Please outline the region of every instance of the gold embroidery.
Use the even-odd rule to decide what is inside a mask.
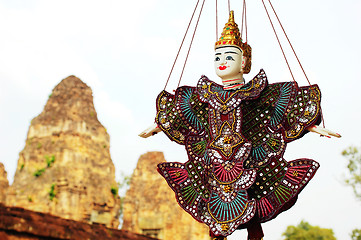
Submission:
[[[229,225],[227,224],[222,224],[221,227],[222,231],[228,231],[229,229]]]
[[[232,186],[228,185],[227,185],[225,186],[224,187],[224,192],[229,193],[230,191],[231,193],[233,189]]]

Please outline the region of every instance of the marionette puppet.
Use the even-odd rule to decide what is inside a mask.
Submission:
[[[262,69],[253,79],[246,83],[242,75],[250,72],[251,66],[251,47],[241,39],[238,27],[234,20],[233,10],[231,13],[220,38],[215,44],[215,72],[222,80],[222,86],[202,76],[195,87],[184,86],[177,88],[174,95],[163,90],[156,99],[157,114],[154,125],[140,134],[141,137],[148,137],[162,130],[172,141],[185,146],[188,156],[188,161],[184,163],[174,162],[167,162],[158,164],[158,170],[175,193],[178,204],[196,220],[208,225],[212,239],[225,239],[237,229],[247,228],[248,232],[248,239],[262,239],[263,235],[261,224],[272,219],[295,204],[298,195],[312,178],[320,165],[316,161],[304,158],[287,162],[283,157],[287,143],[300,138],[310,131],[328,137],[340,135],[319,126],[321,119],[320,101],[322,97],[318,85],[299,87],[296,82],[285,82],[269,84],[265,73]]]

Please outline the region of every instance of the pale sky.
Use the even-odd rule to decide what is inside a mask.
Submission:
[[[9,181],[13,181],[19,153],[24,147],[30,121],[41,112],[53,88],[63,79],[74,74],[92,88],[99,120],[106,127],[111,138],[111,155],[116,168],[116,175],[120,177],[120,171],[131,174],[140,155],[149,151],[163,151],[167,161],[186,162],[186,154],[184,148],[168,140],[163,133],[147,139],[140,138],[136,135],[155,121],[155,98],[163,88],[194,7],[197,1],[153,0],[112,1],[68,0],[57,1],[35,0],[0,0],[0,162],[4,163]],[[322,93],[322,106],[326,127],[343,135],[341,139],[320,138],[314,134],[309,134],[296,142],[288,145],[285,156],[288,161],[303,157],[311,158],[321,163],[321,168],[300,195],[298,201],[294,207],[263,226],[266,240],[282,239],[281,234],[287,226],[305,220],[311,224],[333,229],[338,239],[349,239],[349,234],[353,228],[361,228],[361,202],[356,201],[351,189],[341,182],[346,171],[346,161],[341,155],[341,151],[351,144],[360,146],[361,119],[359,93],[361,87],[359,70],[361,66],[361,1],[309,0],[300,1],[281,0],[272,2],[302,63],[311,82],[320,86]],[[248,42],[253,48],[253,63],[251,72],[245,76],[246,81],[252,79],[263,67],[270,83],[292,80],[263,8],[261,0],[247,1],[248,29]],[[213,69],[213,48],[215,40],[215,0],[206,1],[181,85],[194,86],[203,73],[215,81],[220,82]],[[307,84],[286,44],[284,44],[299,86]],[[226,0],[219,0],[219,33],[228,19]],[[180,68],[184,61],[184,52],[181,57],[167,90],[171,92],[177,85]],[[241,23],[241,1],[231,1],[231,7],[235,12],[236,22]],[[229,240],[245,239],[246,232],[232,234]]]

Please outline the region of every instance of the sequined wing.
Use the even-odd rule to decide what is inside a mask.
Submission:
[[[168,184],[172,189],[175,193],[178,204],[186,211],[190,214],[198,221],[202,222],[201,217],[199,212],[201,207],[198,205],[201,205],[210,198],[210,192],[207,186],[206,187],[207,182],[203,181],[206,179],[204,175],[205,173],[204,169],[200,161],[194,160],[190,160],[185,163],[177,163],[173,162],[167,163],[162,163],[158,164],[158,171],[166,180]]]
[[[315,85],[297,88],[294,97],[292,104],[287,109],[283,126],[285,130],[285,140],[288,142],[292,141],[301,137],[308,132],[306,129],[311,126],[321,123],[321,109],[320,105],[321,97],[321,93],[319,88],[316,84]]]
[[[297,199],[297,196],[312,178],[319,167],[318,163],[310,159],[299,159],[288,162],[282,158],[272,158],[268,164],[257,171],[256,181],[248,191],[251,197],[254,197],[256,201],[257,209],[256,213],[260,222],[266,222],[276,217],[280,213],[291,207]]]
[[[320,92],[317,85],[306,87],[298,87],[296,83],[290,82],[278,83],[268,85],[258,99],[243,102],[241,106],[243,115],[242,130],[243,135],[252,143],[252,149],[251,156],[246,163],[246,166],[253,167],[262,166],[268,162],[271,157],[282,156],[284,152],[287,143],[303,136],[307,132],[307,127],[319,123],[320,117]]]
[[[180,144],[185,144],[186,137],[191,134],[199,134],[208,130],[208,115],[207,110],[208,104],[201,102],[198,97],[197,93],[195,93],[195,88],[191,87],[179,87],[174,95],[173,95],[165,91],[163,91],[158,95],[156,103],[157,103],[157,112],[156,121],[158,125],[172,141],[174,141]]]
[[[273,157],[283,155],[286,145],[283,131],[281,131],[283,125],[285,121],[285,115],[294,98],[296,87],[294,83],[288,82],[284,83],[271,84],[267,86],[258,99],[243,102],[241,106],[243,115],[242,130],[243,135],[252,143],[252,150],[250,158],[245,162],[246,166],[251,168],[263,166],[265,164]]]

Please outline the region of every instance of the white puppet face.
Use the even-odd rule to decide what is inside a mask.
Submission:
[[[215,60],[214,64],[216,73],[222,80],[226,80],[239,78],[242,77],[243,73],[243,68],[245,64],[245,59],[242,52],[239,48],[231,46],[227,46],[225,47],[217,48],[215,51]]]

